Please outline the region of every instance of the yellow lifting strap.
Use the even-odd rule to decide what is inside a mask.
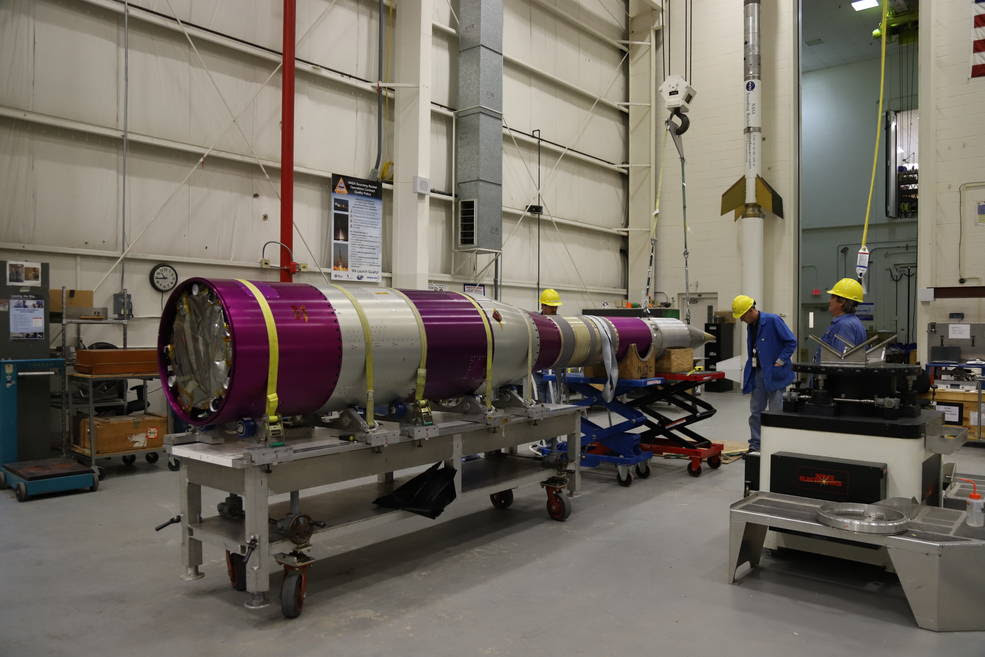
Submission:
[[[471,302],[481,317],[485,331],[487,343],[486,356],[485,404],[488,410],[493,408],[493,339],[491,326],[488,318],[484,310],[478,302],[471,296],[463,292],[456,292]]]
[[[349,300],[356,312],[361,325],[364,337],[365,361],[365,374],[367,391],[366,412],[366,420],[370,427],[375,427],[376,423],[374,416],[375,401],[374,358],[371,329],[365,311],[352,293],[342,286],[331,284]]]
[[[418,326],[420,343],[421,346],[419,366],[417,371],[415,391],[415,401],[421,401],[424,399],[424,395],[426,383],[426,370],[428,350],[428,344],[426,330],[421,314],[413,302],[402,292],[396,289],[391,290],[404,299],[414,315]]]
[[[260,290],[252,283],[243,279],[236,279],[241,283],[253,294],[261,310],[264,320],[268,341],[268,364],[265,413],[270,422],[278,421],[277,413],[279,402],[277,391],[277,385],[279,362],[279,341],[276,324],[269,303]]]

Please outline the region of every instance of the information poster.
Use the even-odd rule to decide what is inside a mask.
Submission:
[[[331,276],[332,280],[379,282],[382,276],[382,187],[379,182],[334,173],[332,177],[331,256]]]
[[[23,287],[40,287],[42,283],[41,278],[41,263],[37,262],[8,261],[6,276],[8,286]]]
[[[9,332],[11,340],[45,340],[44,326],[45,300],[32,298],[21,298],[13,297],[9,303]]]
[[[943,413],[944,417],[944,423],[951,425],[962,425],[963,404],[958,402],[936,402],[935,406],[937,410]]]
[[[948,324],[948,339],[964,339],[971,340],[971,324]]]

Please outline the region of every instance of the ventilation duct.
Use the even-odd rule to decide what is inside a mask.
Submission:
[[[460,0],[458,77],[457,81],[458,109],[456,116],[456,249],[471,251],[500,251],[502,244],[502,95],[503,57],[502,53],[503,7],[501,0]]]

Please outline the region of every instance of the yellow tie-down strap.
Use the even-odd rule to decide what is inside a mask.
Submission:
[[[419,366],[417,371],[415,391],[415,400],[419,402],[424,399],[424,395],[426,383],[426,370],[428,350],[428,343],[425,326],[421,314],[413,302],[402,292],[396,289],[391,290],[404,299],[414,315],[418,326],[420,343],[420,357]]]
[[[270,422],[278,422],[277,412],[279,403],[277,392],[277,385],[279,362],[279,342],[276,324],[269,303],[258,288],[252,283],[243,279],[236,279],[241,283],[253,294],[261,310],[264,319],[268,341],[268,365],[265,414]]]
[[[365,311],[354,295],[345,288],[339,285],[333,284],[351,303],[357,314],[363,331],[365,355],[365,374],[367,390],[366,413],[366,420],[370,427],[375,427],[376,423],[374,416],[375,398],[374,356],[371,329]]]
[[[485,404],[488,409],[493,409],[493,353],[494,355],[492,330],[487,316],[484,310],[478,302],[471,296],[462,292],[457,292],[462,296],[471,302],[481,317],[485,331],[487,343],[486,358]]]

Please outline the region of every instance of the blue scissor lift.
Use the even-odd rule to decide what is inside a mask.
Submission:
[[[644,479],[650,476],[649,460],[653,455],[642,448],[640,442],[642,435],[632,431],[646,424],[646,415],[639,410],[618,400],[619,396],[630,392],[661,385],[665,380],[658,377],[643,379],[621,379],[617,381],[614,398],[610,402],[605,401],[603,392],[591,384],[605,384],[605,378],[591,378],[578,374],[568,374],[562,379],[568,388],[582,395],[582,399],[570,402],[574,405],[585,407],[602,406],[621,417],[621,421],[605,428],[584,416],[581,421],[583,435],[581,461],[581,467],[597,467],[604,463],[615,465],[617,472],[617,481],[624,486],[629,486],[632,482],[631,468],[635,470],[637,476]],[[542,447],[539,451],[546,456],[553,453],[566,454],[567,444],[561,441],[554,448]],[[555,375],[544,375],[544,381],[556,381]]]

